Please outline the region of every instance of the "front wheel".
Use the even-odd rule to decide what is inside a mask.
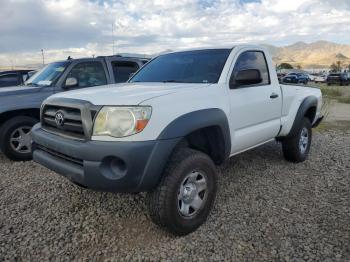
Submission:
[[[26,161],[32,159],[31,146],[31,142],[32,142],[30,134],[31,128],[39,121],[36,119],[31,117],[25,116],[17,116],[5,122],[2,127],[0,131],[0,148],[3,154],[10,159],[16,161]]]
[[[297,163],[305,161],[307,159],[310,149],[312,137],[312,129],[310,121],[308,118],[304,118],[298,130],[294,136],[282,139],[282,147],[284,156],[286,160]]]
[[[172,233],[176,235],[185,235],[194,231],[205,222],[212,208],[216,194],[217,188],[217,173],[216,168],[212,160],[204,153],[188,148],[181,148],[174,153],[169,162],[159,186],[154,191],[149,194],[149,203],[150,215],[152,219],[156,224],[165,228]]]

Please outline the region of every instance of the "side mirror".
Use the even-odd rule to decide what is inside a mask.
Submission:
[[[70,77],[66,79],[65,83],[65,87],[67,88],[72,87],[74,87],[78,86],[78,82],[77,78],[73,77]]]
[[[238,72],[234,80],[234,85],[235,87],[239,86],[250,85],[258,84],[262,82],[262,79],[260,70],[256,69],[245,69]]]

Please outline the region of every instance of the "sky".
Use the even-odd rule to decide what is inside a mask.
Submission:
[[[45,63],[67,58],[70,54],[73,58],[97,55],[111,55],[114,49],[115,53],[134,53],[153,54],[168,50],[176,50],[194,47],[232,45],[236,43],[265,43],[279,46],[291,44],[298,41],[311,42],[321,40],[350,44],[350,0],[153,0],[0,0],[0,66],[15,66],[42,63],[41,49],[44,49]]]

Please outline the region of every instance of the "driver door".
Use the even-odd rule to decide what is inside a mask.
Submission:
[[[267,60],[263,51],[249,50],[241,53],[238,57],[234,66],[230,79],[229,89],[230,109],[230,121],[232,148],[231,154],[235,154],[268,141],[276,137],[280,129],[280,120],[282,103],[280,87],[278,83],[271,83],[271,79]],[[236,84],[236,78],[239,72],[250,69],[254,69],[259,70],[261,77],[259,83],[253,84]]]

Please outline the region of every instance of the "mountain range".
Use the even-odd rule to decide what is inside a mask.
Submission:
[[[331,64],[340,61],[345,68],[350,64],[350,45],[333,43],[334,42],[320,41],[311,43],[299,42],[294,44],[286,46],[280,47],[269,45],[265,45],[270,51],[274,61],[277,64],[283,63],[283,62],[292,64],[294,67],[299,65],[303,68],[329,68]]]
[[[301,42],[297,42],[291,45],[279,47],[273,45],[263,44],[270,52],[276,65],[282,63],[289,63],[295,67],[300,66],[304,69],[329,69],[331,64],[340,61],[343,67],[348,67],[350,64],[350,45],[344,44],[338,44],[333,42],[323,41],[319,41],[310,43]],[[20,67],[27,68],[39,68],[43,65],[39,64],[33,64]],[[5,68],[0,68],[0,71],[11,68],[7,67]],[[160,53],[167,53],[165,51]],[[136,54],[132,54],[133,57]]]

